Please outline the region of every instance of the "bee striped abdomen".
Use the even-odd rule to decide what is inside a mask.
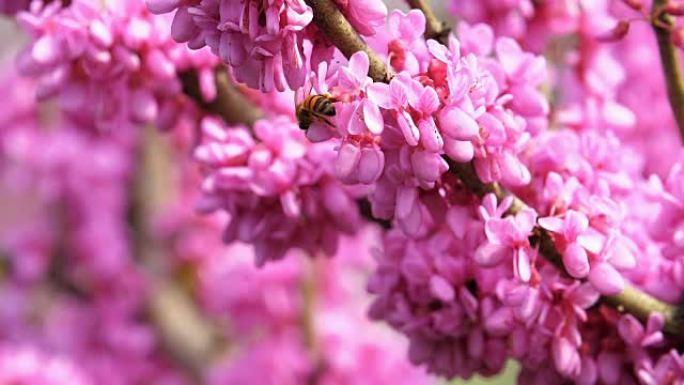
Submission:
[[[308,129],[311,124],[316,120],[332,126],[332,123],[325,117],[331,117],[337,115],[334,104],[335,100],[330,95],[324,94],[322,95],[310,95],[300,104],[296,108],[296,115],[301,129]]]
[[[312,97],[312,110],[320,114],[328,116],[333,116],[336,114],[334,106],[331,99],[324,95],[316,95]]]

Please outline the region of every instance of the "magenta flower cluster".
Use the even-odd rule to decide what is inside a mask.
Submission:
[[[340,234],[353,234],[361,223],[353,193],[334,178],[332,150],[327,144],[311,144],[291,117],[281,116],[257,121],[253,128],[253,135],[247,127],[224,127],[219,120],[209,117],[201,121],[202,141],[195,150],[195,156],[207,175],[202,183],[203,197],[198,203],[198,209],[206,213],[222,209],[230,216],[229,222],[222,236],[226,242],[240,241],[256,245],[257,265],[262,265],[266,262],[281,259],[290,248],[301,248],[314,255],[322,252],[328,255],[334,255]]]
[[[194,50],[208,45],[214,54],[233,68],[236,80],[266,92],[273,90],[297,89],[303,85],[310,69],[315,68],[317,63],[331,60],[333,53],[333,45],[323,37],[312,24],[313,12],[304,0],[279,0],[275,1],[255,0],[240,1],[220,0],[202,1],[146,0],[151,12],[161,14],[175,11],[171,32],[176,41],[186,43]],[[337,4],[358,32],[364,35],[373,35],[379,26],[384,25],[387,9],[381,0],[338,0]]]

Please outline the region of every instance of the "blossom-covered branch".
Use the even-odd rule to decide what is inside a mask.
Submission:
[[[328,0],[306,0],[306,2],[311,8],[315,10],[313,14],[313,21],[316,25],[325,35],[345,56],[350,57],[354,52],[362,51],[367,54],[370,62],[369,75],[374,79],[389,80],[387,69],[382,61],[373,50],[368,47],[353,27],[334,3]],[[341,40],[340,36],[345,36]]]
[[[674,45],[672,29],[674,25],[673,17],[666,12],[664,8],[668,4],[668,0],[654,0],[652,8],[652,22],[656,37],[669,100],[671,108],[676,120],[682,140],[684,140],[684,76],[681,57],[680,48]]]
[[[637,289],[625,284],[623,291],[619,294],[612,296],[605,296],[605,301],[619,311],[625,311],[645,322],[650,314],[654,312],[662,312],[666,323],[665,330],[681,335],[683,329],[680,324],[678,318],[674,317],[675,311],[673,306],[664,303]],[[333,20],[337,22],[324,25],[326,35],[337,47],[344,47],[343,52],[347,57],[358,51],[368,52],[372,50],[366,44],[360,45],[359,38],[348,23],[340,22],[341,15],[331,0],[319,0],[307,2],[313,8],[315,20]],[[476,174],[471,166],[465,166],[453,167],[454,162],[450,162],[451,169],[469,190],[480,196],[493,191],[499,199],[510,197],[514,203],[511,210],[507,210],[511,215],[521,211],[526,206],[523,202],[494,183],[483,183]],[[532,237],[531,243],[540,245],[540,253],[556,265],[561,254],[554,245],[548,232],[537,226],[535,231],[538,235]],[[371,62],[369,76],[376,82],[389,82],[385,76],[388,72],[383,62]]]

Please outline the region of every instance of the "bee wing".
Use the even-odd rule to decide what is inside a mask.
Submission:
[[[295,91],[295,106],[296,106],[302,103],[306,98],[308,96],[311,94],[313,86],[310,79],[310,75],[309,77],[307,77],[305,82],[303,86],[299,88]]]

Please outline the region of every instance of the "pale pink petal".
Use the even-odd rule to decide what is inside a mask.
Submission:
[[[585,232],[588,227],[589,223],[588,217],[583,213],[573,210],[569,210],[566,214],[564,227],[565,227],[564,233],[569,239],[573,240],[579,235]]]
[[[474,256],[475,262],[482,266],[486,267],[490,267],[495,266],[498,264],[506,257],[510,254],[510,248],[503,246],[491,243],[486,243],[477,249]]]
[[[368,130],[373,134],[378,135],[382,133],[384,127],[384,123],[382,115],[377,105],[366,98],[363,102],[363,112],[364,120],[366,124]]]
[[[343,179],[348,179],[351,175],[357,171],[359,161],[361,156],[360,149],[356,146],[350,143],[345,143],[340,147],[336,164],[336,171],[338,176]]]
[[[431,39],[427,41],[427,45],[430,53],[438,60],[445,63],[450,63],[450,54],[448,50],[444,45],[434,40]]]
[[[384,168],[384,153],[378,148],[364,147],[361,151],[361,156],[358,167],[358,178],[360,183],[370,184],[376,181],[380,176]]]
[[[577,242],[588,251],[592,253],[596,254],[600,253],[603,248],[605,241],[605,236],[596,231],[592,229],[590,229],[577,237]]]
[[[574,243],[569,244],[563,254],[563,263],[567,271],[572,277],[580,279],[586,277],[589,273],[590,267],[587,254],[584,248],[578,244],[573,242]]]
[[[515,275],[523,282],[529,282],[531,275],[531,266],[529,257],[525,249],[517,249],[514,255],[514,267]]]
[[[636,265],[636,258],[633,253],[625,242],[620,239],[616,239],[611,245],[612,246],[608,260],[612,265],[619,269],[633,269]]]
[[[438,130],[432,117],[427,119],[421,119],[418,124],[420,134],[421,142],[427,151],[432,152],[440,152],[442,149],[444,144],[443,139]]]
[[[335,133],[329,126],[321,122],[313,122],[311,126],[306,130],[306,136],[311,142],[315,143],[325,141],[333,137]]]
[[[433,113],[438,109],[440,104],[439,97],[437,93],[434,88],[430,87],[426,87],[420,96],[416,109],[424,114],[428,115]]]
[[[392,109],[398,107],[394,105],[393,100],[390,93],[391,91],[391,86],[384,83],[376,82],[369,85],[366,89],[367,94],[369,99],[379,106],[385,109]]]
[[[438,119],[441,130],[452,139],[461,140],[468,140],[473,139],[479,134],[479,127],[477,122],[473,118],[458,107],[445,107],[439,114]]]
[[[538,222],[541,227],[552,232],[557,233],[561,233],[564,227],[564,222],[561,218],[555,217],[545,217],[540,219],[539,217]]]
[[[447,156],[452,159],[460,163],[468,162],[473,159],[474,155],[474,148],[471,142],[467,141],[461,141],[444,138],[444,150]]]
[[[420,136],[418,127],[415,124],[412,118],[408,112],[403,111],[397,116],[397,120],[402,133],[407,143],[411,146],[415,146],[418,144],[418,140]]]
[[[558,371],[566,375],[568,375],[573,372],[579,362],[579,356],[576,349],[566,338],[561,337],[559,338],[554,338],[552,345],[552,353],[555,366]]]
[[[506,72],[506,74],[510,76],[516,73],[521,65],[524,57],[524,54],[516,41],[510,38],[505,37],[497,40],[495,49],[497,56]]]
[[[413,170],[417,177],[422,180],[428,182],[433,182],[438,180],[442,173],[448,170],[448,166],[439,154],[423,151],[415,151],[411,156],[411,161],[413,168]]]
[[[437,275],[433,275],[430,279],[430,291],[432,295],[441,300],[445,302],[453,301],[455,297],[455,292],[453,286],[446,280],[441,276]]]
[[[620,293],[624,287],[624,280],[618,271],[614,267],[609,264],[604,262],[592,267],[589,274],[589,281],[601,294],[608,295],[615,295]]]
[[[151,13],[159,14],[168,13],[179,7],[181,0],[146,0],[146,4]]]
[[[358,51],[351,56],[349,60],[348,67],[352,73],[356,75],[357,79],[363,79],[367,76],[369,68],[369,59],[367,55],[364,51]]]

